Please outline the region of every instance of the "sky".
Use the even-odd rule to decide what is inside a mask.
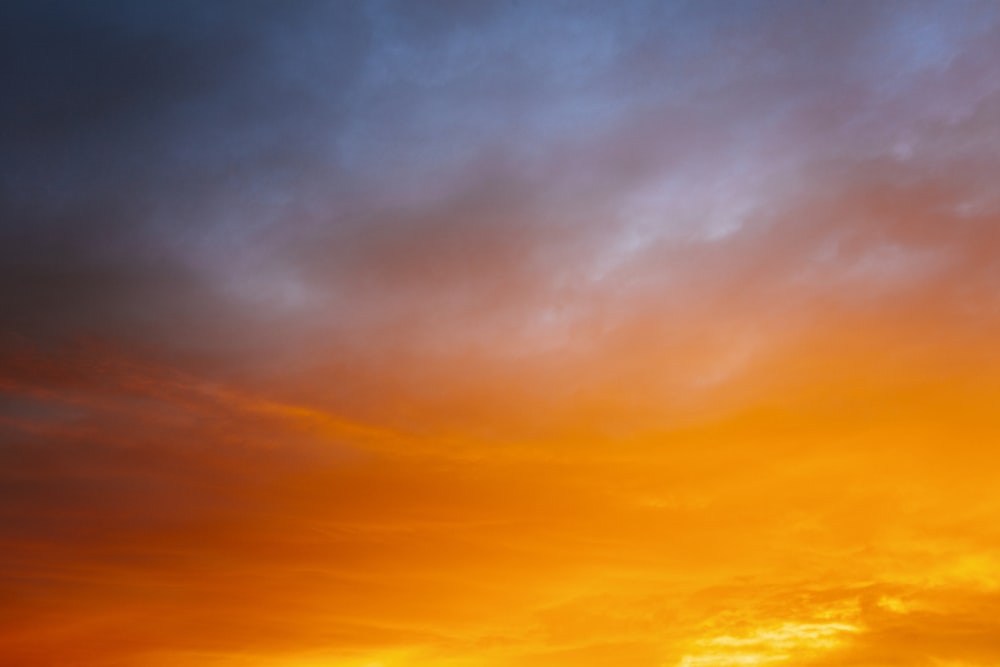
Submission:
[[[14,667],[977,667],[1000,664],[1000,486],[995,461],[1000,428],[1000,3],[976,0],[636,0],[606,1],[344,0],[7,0],[0,11],[0,663]]]

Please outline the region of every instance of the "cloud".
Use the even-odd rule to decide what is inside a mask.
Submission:
[[[994,663],[995,496],[991,465],[996,385],[996,226],[997,10],[977,1],[944,11],[932,3],[439,3],[45,3],[4,4],[0,154],[0,467],[3,654],[22,664],[188,664],[578,665],[881,664]]]

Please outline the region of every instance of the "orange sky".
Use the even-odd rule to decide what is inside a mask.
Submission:
[[[1000,400],[1000,204],[994,184],[1000,172],[1000,13],[991,2],[645,2],[613,4],[308,3],[280,8],[142,3],[5,9],[16,66],[4,73],[18,102],[5,113],[0,205],[0,665],[22,667],[986,667],[1000,663],[1000,486],[994,462]]]

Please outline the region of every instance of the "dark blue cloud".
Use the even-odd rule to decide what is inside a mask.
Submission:
[[[0,68],[0,299],[9,329],[23,336],[68,339],[89,335],[238,355],[242,345],[287,345],[286,334],[323,338],[376,325],[393,326],[422,311],[431,338],[485,321],[530,327],[570,291],[583,300],[588,289],[631,291],[626,275],[658,264],[645,259],[676,244],[722,242],[753,223],[758,236],[798,200],[880,160],[919,181],[951,140],[930,141],[931,130],[957,136],[997,93],[984,68],[997,16],[988,3],[964,2],[962,11],[944,13],[932,3],[710,2],[547,3],[268,2],[48,2],[3,3]],[[490,317],[476,304],[479,289],[493,294]],[[669,264],[660,262],[653,284],[669,284]],[[902,159],[924,150],[929,160]]]

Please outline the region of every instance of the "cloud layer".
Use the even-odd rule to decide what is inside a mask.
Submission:
[[[5,2],[0,18],[0,308],[0,651],[14,665],[488,666],[995,665],[1000,503],[991,469],[1000,360],[996,350],[1000,150],[1000,12],[993,2],[389,2],[45,2]]]

